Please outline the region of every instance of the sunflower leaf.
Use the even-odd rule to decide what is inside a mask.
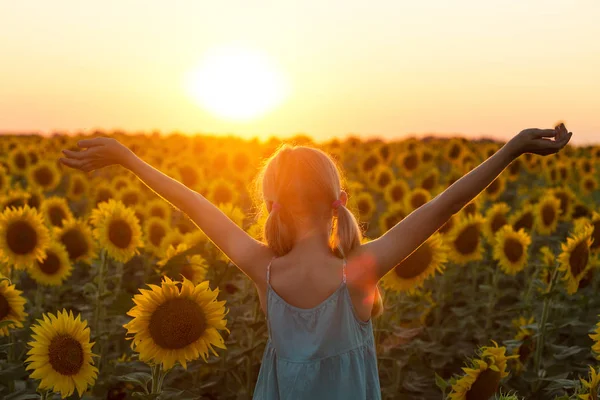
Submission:
[[[444,393],[445,393],[448,386],[449,386],[448,382],[436,373],[435,374],[435,383],[438,388]]]
[[[136,383],[143,388],[147,389],[147,385],[152,379],[152,375],[148,373],[144,372],[133,372],[128,374],[124,375],[118,377],[118,379],[122,381]]]

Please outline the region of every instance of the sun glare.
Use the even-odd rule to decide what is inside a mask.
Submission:
[[[257,118],[281,104],[287,94],[288,85],[282,73],[266,54],[259,51],[236,47],[221,47],[207,53],[197,68],[193,70],[189,77],[187,87],[194,100],[198,102],[201,107],[222,118],[238,120],[247,120]]]

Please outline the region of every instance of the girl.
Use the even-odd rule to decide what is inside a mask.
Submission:
[[[257,289],[261,307],[267,318],[269,335],[254,393],[254,399],[381,399],[381,394],[371,316],[377,316],[382,308],[377,288],[378,281],[422,244],[450,218],[488,186],[514,159],[526,152],[543,155],[556,153],[567,144],[572,134],[561,124],[554,129],[526,129],[519,133],[488,159],[430,201],[414,211],[378,239],[361,245],[361,233],[353,214],[346,208],[347,194],[342,190],[339,171],[333,161],[323,152],[315,148],[283,146],[266,163],[257,182],[269,214],[264,230],[266,245],[252,238],[205,198],[147,164],[115,139],[103,137],[79,141],[78,146],[85,149],[79,152],[63,150],[67,158],[61,158],[62,164],[88,172],[112,164],[119,164],[130,170],[159,195],[189,216],[198,226],[254,283]]]

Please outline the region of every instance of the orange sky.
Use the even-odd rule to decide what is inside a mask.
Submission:
[[[550,128],[561,119],[574,134],[572,143],[580,144],[600,141],[600,0],[411,1],[266,1],[262,0],[244,1],[102,1],[29,1],[0,3],[0,131],[118,129],[226,133],[236,133],[244,136],[277,134],[287,136],[301,131],[320,139],[352,133],[388,137],[435,132],[446,134],[485,135],[505,139],[528,127]],[[289,81],[290,93],[279,106],[257,119],[239,122],[217,116],[199,106],[188,94],[185,77],[196,67],[210,48],[233,45],[266,53]]]

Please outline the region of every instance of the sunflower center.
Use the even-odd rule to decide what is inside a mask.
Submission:
[[[560,192],[556,193],[556,197],[558,197],[560,201],[560,205],[561,213],[562,214],[564,215],[567,211],[569,204],[569,200],[570,200],[567,194],[563,192]]]
[[[391,178],[389,174],[387,173],[383,173],[379,175],[379,178],[377,183],[380,188],[384,188],[391,182]]]
[[[185,278],[191,281],[194,281],[194,270],[190,264],[186,264],[182,266],[180,272]]]
[[[415,170],[418,165],[418,157],[414,154],[412,154],[405,157],[404,160],[403,164],[406,169],[411,170]]]
[[[150,216],[154,217],[165,218],[166,218],[166,215],[164,209],[161,207],[155,206],[150,209]]]
[[[585,241],[581,241],[573,250],[570,255],[569,260],[569,264],[571,273],[574,277],[578,277],[584,270],[588,262],[589,256],[589,249]]]
[[[497,371],[494,371],[489,368],[479,374],[476,380],[472,385],[470,389],[466,394],[466,400],[486,400],[490,398],[498,389],[501,378],[501,373]]]
[[[158,346],[168,349],[181,349],[193,343],[200,338],[206,328],[206,320],[202,308],[194,300],[187,298],[174,298],[160,305],[152,314],[149,324],[149,332],[154,341]]]
[[[363,170],[366,172],[368,172],[372,170],[378,163],[378,161],[376,157],[372,155],[371,155],[364,161],[363,166]]]
[[[522,228],[526,230],[531,230],[533,223],[533,215],[529,212],[525,212],[514,224],[513,228],[516,232]]]
[[[449,152],[449,158],[452,159],[457,159],[461,152],[461,147],[456,144],[453,144]]]
[[[545,204],[542,208],[542,213],[541,211],[543,223],[547,226],[552,224],[555,220],[556,214],[553,207],[549,204]]]
[[[512,263],[514,263],[520,260],[524,252],[523,245],[517,239],[513,238],[507,238],[504,244],[504,253],[508,260]]]
[[[371,210],[371,206],[369,202],[366,200],[361,200],[358,202],[358,206],[359,212],[361,215],[368,215]]]
[[[0,321],[4,319],[9,314],[11,309],[10,305],[4,295],[0,293]]]
[[[432,190],[435,184],[435,176],[433,175],[431,175],[426,178],[426,179],[422,181],[421,186],[423,188],[427,190]]]
[[[88,250],[88,245],[82,233],[77,229],[70,229],[64,233],[61,237],[61,242],[66,248],[70,259],[74,260],[86,254]]]
[[[530,338],[530,336],[526,336],[523,338],[523,342],[521,345],[518,350],[519,360],[523,363],[526,361],[533,351],[534,350],[533,345],[534,347],[533,342]]]
[[[407,258],[394,268],[394,272],[402,279],[410,279],[418,276],[422,273],[427,270],[433,260],[433,256],[430,248],[427,244],[423,244]]]
[[[446,221],[446,222],[438,231],[443,234],[444,233],[448,232],[453,226],[453,219],[451,218]]]
[[[48,209],[48,214],[50,221],[53,226],[62,227],[62,222],[67,216],[62,207],[58,206],[53,206]]]
[[[150,240],[154,246],[159,247],[163,238],[166,234],[165,230],[162,226],[157,224],[153,224],[150,228]]]
[[[496,233],[499,229],[506,225],[507,221],[504,215],[502,214],[497,214],[495,215],[494,215],[490,226],[491,226],[492,233]]]
[[[105,202],[113,198],[112,192],[108,189],[102,189],[97,192],[96,197],[96,205],[101,204],[99,203]]]
[[[134,206],[138,204],[139,200],[138,194],[133,191],[131,191],[122,196],[122,202],[127,206]]]
[[[592,234],[593,241],[590,247],[590,249],[600,249],[600,220],[597,221],[593,223],[594,229],[593,233]]]
[[[25,155],[21,153],[17,153],[15,157],[15,165],[20,169],[25,169],[27,165],[27,160]]]
[[[32,208],[39,209],[39,207],[41,203],[41,199],[39,194],[32,194],[30,198],[27,200],[27,204]]]
[[[415,209],[419,208],[421,205],[425,204],[426,200],[426,198],[424,194],[422,193],[417,193],[411,197],[411,206]]]
[[[227,187],[223,185],[218,185],[220,186],[215,187],[214,194],[213,193],[214,200],[218,203],[228,203],[232,201],[233,197],[231,190]]]
[[[42,166],[42,167],[36,169],[34,173],[34,178],[36,182],[40,185],[45,187],[51,184],[53,180],[54,176],[51,170],[46,166]]]
[[[393,201],[396,202],[400,201],[404,197],[405,193],[404,189],[399,185],[393,187],[391,193]]]
[[[116,246],[122,249],[126,248],[130,245],[132,237],[132,229],[126,221],[118,219],[110,222],[108,230],[108,234],[110,242]]]
[[[479,243],[479,228],[475,225],[469,225],[458,235],[455,241],[455,245],[458,252],[462,254],[472,254],[476,250]]]
[[[83,184],[80,180],[76,180],[74,183],[73,189],[73,193],[76,197],[77,196],[83,193],[84,189],[84,185]]]
[[[520,166],[520,162],[517,158],[517,160],[514,160],[509,166],[509,171],[512,176],[516,175],[519,173],[521,165]]]
[[[195,186],[199,180],[198,176],[196,172],[193,168],[194,167],[189,166],[185,165],[187,166],[180,167],[179,170],[183,183],[187,186]]]
[[[59,334],[51,342],[48,349],[49,361],[53,369],[63,375],[71,376],[77,374],[83,365],[84,357],[83,349],[79,341],[67,334]]]
[[[8,227],[6,232],[7,244],[12,252],[18,255],[23,255],[28,254],[36,248],[38,239],[37,232],[28,222],[19,220],[11,223]]]
[[[49,251],[46,258],[42,263],[38,262],[39,267],[41,271],[48,275],[53,275],[59,270],[61,265],[60,258],[55,254]]]
[[[486,192],[489,194],[493,195],[497,193],[500,188],[500,185],[498,181],[498,178],[497,178],[486,188]]]

